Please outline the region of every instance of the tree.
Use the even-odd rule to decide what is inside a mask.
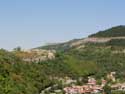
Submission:
[[[15,51],[21,51],[21,47],[19,46],[13,49]]]
[[[111,94],[111,86],[110,88],[109,84],[106,84],[103,89],[104,89],[104,94]]]

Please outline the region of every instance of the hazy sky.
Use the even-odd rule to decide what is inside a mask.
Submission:
[[[106,29],[113,26],[120,25],[125,25],[125,0],[0,0],[0,48],[11,49],[17,46],[21,46],[23,48],[31,48],[43,45],[47,43],[60,42],[65,41],[76,38],[80,38],[85,37],[90,34],[96,32],[100,30]]]

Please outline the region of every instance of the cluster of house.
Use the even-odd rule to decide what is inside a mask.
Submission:
[[[103,79],[102,80],[102,84],[101,85],[97,85],[96,80],[94,78],[90,77],[88,79],[88,83],[86,85],[80,86],[76,86],[66,87],[64,88],[65,94],[80,94],[93,93],[98,93],[103,91],[103,87],[104,87],[107,81]]]
[[[51,94],[64,94],[64,93],[61,93],[64,91],[65,93],[65,94],[101,94],[104,93],[104,87],[107,83],[108,85],[107,81],[108,80],[111,80],[114,84],[109,83],[111,84],[109,84],[113,92],[114,91],[125,91],[125,83],[118,83],[116,79],[115,80],[115,75],[116,73],[114,72],[110,72],[112,73],[108,73],[106,78],[107,80],[106,80],[102,79],[101,82],[100,86],[99,83],[98,85],[96,79],[92,77],[88,77],[88,82],[86,84],[79,86],[80,85],[75,85],[77,82],[77,80],[72,79],[69,77],[60,78],[58,77],[50,77],[51,81],[52,79],[56,80],[61,81],[64,86],[69,86],[67,87],[63,88],[63,90],[62,89],[58,89],[52,90],[55,92],[53,93],[49,93]],[[42,91],[41,94],[45,94],[45,91],[48,91],[52,89],[52,87],[59,86],[57,85],[53,85],[55,86],[51,86]],[[79,81],[82,81],[83,78],[81,77],[80,76]],[[70,86],[68,85],[72,85]]]
[[[125,91],[125,83],[120,83],[118,82],[112,85],[111,86],[112,90]],[[107,75],[107,78],[113,81],[114,82],[116,82],[115,75],[116,73],[115,72],[111,72],[111,73]]]
[[[123,91],[125,91],[125,83],[118,83],[113,85],[110,87],[114,90]]]
[[[106,85],[107,81],[103,79],[102,78],[102,82],[101,85],[97,85],[97,81],[93,78],[92,77],[88,77],[88,83],[84,85],[80,86],[77,86],[65,87],[64,90],[66,94],[87,94],[85,93],[89,94],[87,93],[91,94],[95,94],[101,92],[103,92],[103,87]],[[113,81],[111,82],[116,83],[111,85],[110,84],[112,91],[116,90],[114,91],[125,91],[125,83],[122,83],[116,82],[115,76],[116,72],[112,72],[108,74],[107,75],[107,79]]]

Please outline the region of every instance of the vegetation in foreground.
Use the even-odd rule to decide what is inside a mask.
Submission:
[[[73,79],[77,79],[82,76],[85,80],[88,76],[93,76],[97,78],[98,79],[102,79],[100,78],[105,77],[105,74],[110,73],[108,72],[114,71],[118,74],[116,76],[119,80],[120,81],[124,81],[125,71],[125,53],[120,49],[121,50],[116,53],[115,54],[116,48],[110,47],[102,47],[92,46],[88,45],[90,46],[86,46],[86,48],[77,50],[73,49],[68,52],[59,52],[56,54],[56,58],[55,60],[47,61],[36,63],[32,62],[32,63],[22,61],[21,59],[17,57],[11,52],[6,51],[4,50],[0,50],[0,93],[3,94],[40,94],[41,91],[47,87],[51,86],[59,82],[56,80],[51,80],[55,77],[57,77],[62,78],[67,76],[73,78]]]

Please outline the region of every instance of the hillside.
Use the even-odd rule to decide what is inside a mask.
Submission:
[[[102,31],[100,31],[96,33],[89,36],[90,37],[105,37],[103,38],[112,37],[121,37],[125,36],[125,26],[124,25],[120,25],[120,26],[113,27],[109,29]]]
[[[39,49],[54,50],[61,51],[65,51],[75,48],[79,49],[80,48],[84,48],[86,44],[91,43],[98,44],[102,45],[100,44],[104,44],[108,46],[110,45],[111,46],[116,46],[114,45],[120,46],[125,46],[121,44],[124,44],[125,36],[125,26],[121,25],[119,26],[113,27],[109,29],[102,31],[96,33],[91,35],[86,38],[72,40],[67,42],[55,44],[54,45],[50,45],[42,46],[35,49]],[[117,45],[119,44],[115,42],[119,42],[120,44],[121,45]]]
[[[99,83],[102,78],[108,79],[106,78],[107,74],[111,72],[116,72],[116,80],[117,78],[119,82],[125,82],[125,78],[124,80],[125,74],[125,40],[124,36],[120,36],[119,33],[115,34],[113,34],[120,31],[116,31],[121,30],[120,27],[123,29],[123,26],[113,27],[113,30],[114,31],[110,30],[101,32],[102,33],[109,32],[105,35],[109,36],[111,31],[114,33],[111,34],[116,36],[107,37],[95,37],[91,35],[90,37],[81,39],[77,39],[73,40],[63,43],[56,44],[39,47],[22,52],[23,51],[14,51],[10,52],[2,49],[0,51],[0,94],[40,94],[41,91],[56,84],[57,85],[56,89],[61,89],[62,91],[65,86],[66,85],[62,84],[62,80],[63,80],[68,77],[77,81],[76,85],[77,84],[81,84],[83,85],[88,77],[89,76],[95,77]],[[52,90],[44,94],[51,94],[49,93],[54,91]],[[46,59],[46,57],[50,57],[50,59]],[[60,81],[57,79],[61,79],[61,81]],[[81,79],[82,78],[81,82],[79,79]],[[114,29],[115,27],[116,29],[115,31]],[[44,61],[43,59],[44,56]]]
[[[93,34],[86,38],[74,40],[72,40],[68,42],[52,45],[50,45],[37,48],[40,49],[49,49],[47,50],[53,49],[60,53],[64,56],[62,60],[63,60],[75,71],[77,75],[86,75],[92,74],[97,75],[104,74],[111,71],[117,71],[118,73],[118,75],[125,75],[123,72],[125,70],[123,70],[125,65],[124,61],[125,51],[125,26],[115,26],[117,27],[113,27],[104,31],[99,32],[95,34]],[[98,69],[102,72],[99,74],[95,74]],[[86,67],[85,62],[86,62],[88,68],[83,68],[85,65]],[[93,70],[89,69],[93,66]],[[118,68],[119,66],[119,70]],[[65,57],[67,58],[64,58]]]
[[[97,75],[99,76],[100,74],[103,75],[106,73],[113,71],[117,71],[118,73],[118,75],[125,75],[123,72],[125,70],[123,70],[125,65],[124,61],[125,51],[124,46],[125,48],[125,26],[118,26],[102,31],[98,33],[90,35],[88,38],[78,39],[76,40],[72,40],[68,42],[52,45],[44,46],[42,47],[38,47],[38,49],[46,49],[51,50],[53,49],[62,54],[60,55],[65,57],[61,57],[71,68],[77,75],[88,75],[92,74]],[[94,74],[99,70],[101,73]],[[93,68],[91,71],[91,67],[93,66]],[[87,68],[87,69],[83,67],[86,66]],[[87,64],[89,65],[84,65]],[[61,62],[60,60],[59,62]]]
[[[70,74],[70,69],[67,64],[62,62],[63,63],[58,63],[60,60],[60,58],[55,59],[55,60],[40,62],[39,63],[33,62],[26,62],[22,60],[23,59],[14,54],[16,53],[11,52],[1,49],[0,50],[0,94],[40,94],[41,90],[43,90],[47,87],[51,86],[59,82],[57,81],[55,81],[52,77],[64,77],[69,74]]]
[[[43,46],[35,48],[36,49],[40,49],[53,50],[62,51],[69,50],[71,48],[75,46],[76,45],[72,45],[75,43],[81,40],[82,39],[75,39],[67,42],[61,43],[50,45]],[[78,43],[78,45],[79,45],[79,44]]]

